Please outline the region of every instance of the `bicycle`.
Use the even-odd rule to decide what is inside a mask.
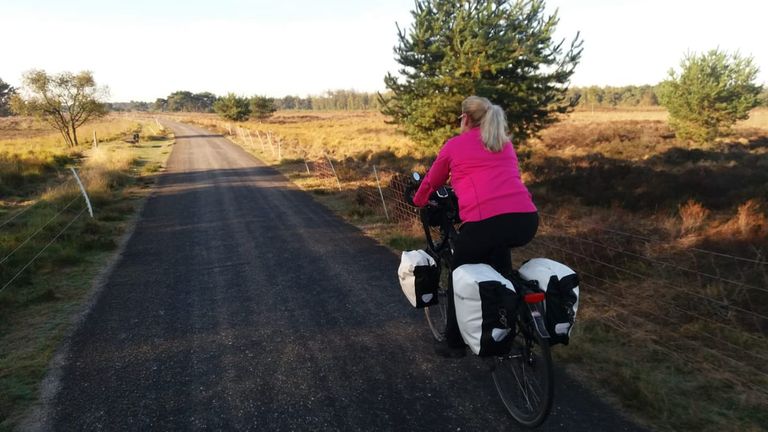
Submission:
[[[496,389],[507,411],[518,424],[529,427],[536,427],[546,419],[551,409],[554,395],[554,384],[548,332],[544,322],[544,292],[534,285],[522,279],[517,272],[502,275],[512,282],[522,301],[514,315],[514,338],[510,352],[502,356],[486,357]],[[437,304],[424,308],[426,321],[435,340],[443,342],[447,320],[446,308],[448,289],[451,279],[451,265],[453,253],[453,244],[459,232],[458,200],[450,187],[442,186],[430,198],[430,204],[418,210],[427,243],[427,251],[435,260],[441,273]],[[411,187],[406,188],[406,200],[411,202],[410,196],[417,187],[421,179],[418,173],[413,173]]]

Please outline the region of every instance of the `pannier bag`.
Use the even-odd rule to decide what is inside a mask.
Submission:
[[[503,355],[509,352],[515,335],[515,325],[516,313],[519,300],[512,283],[487,264],[466,264],[457,268],[452,274],[455,305],[458,324],[462,337],[474,354],[481,356]]]
[[[558,262],[544,258],[535,258],[526,262],[519,268],[519,272],[523,279],[537,282],[540,288],[545,291],[545,318],[547,329],[550,334],[550,345],[561,343],[567,345],[575,321],[579,299],[579,282],[578,275],[570,268]]]
[[[402,252],[400,265],[398,269],[398,273],[400,284],[404,294],[412,305],[417,308],[422,308],[439,303],[437,295],[439,287],[439,270],[433,257],[423,250],[415,250]]]

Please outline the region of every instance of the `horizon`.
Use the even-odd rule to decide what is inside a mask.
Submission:
[[[110,87],[109,102],[154,101],[175,91],[210,92],[219,96],[227,94],[306,97],[320,95],[329,90],[352,90],[368,93],[384,91],[383,76],[398,69],[392,49],[397,43],[395,22],[403,28],[410,28],[412,0],[397,0],[380,5],[350,0],[318,2],[298,1],[285,4],[223,0],[212,6],[203,1],[154,3],[148,0],[139,0],[129,5],[113,1],[79,0],[63,5],[52,0],[12,1],[5,9],[7,24],[0,31],[4,40],[24,40],[11,46],[0,69],[0,79],[19,88],[22,75],[26,70],[41,69],[52,72],[91,70],[98,84]],[[653,0],[639,4],[629,1],[588,0],[577,3],[563,0],[546,1],[548,14],[559,9],[555,39],[569,42],[579,30],[585,49],[571,81],[570,87],[655,85],[665,79],[670,69],[679,70],[679,64],[686,52],[700,53],[716,48],[752,57],[760,70],[756,83],[768,83],[768,49],[761,45],[758,32],[761,15],[768,7],[753,0],[734,0],[725,8],[693,1],[665,2]],[[56,35],[86,41],[84,47],[66,51],[49,41]],[[695,12],[696,19],[679,24],[679,17]],[[30,22],[45,30],[29,33]]]

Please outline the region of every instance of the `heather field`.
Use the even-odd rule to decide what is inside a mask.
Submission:
[[[666,122],[665,110],[579,111],[569,114],[535,138],[516,145],[524,177],[542,214],[542,227],[534,243],[512,254],[516,263],[533,256],[548,256],[573,266],[582,276],[583,303],[573,344],[555,349],[559,364],[651,426],[660,430],[761,430],[768,421],[768,378],[763,364],[768,355],[768,202],[768,110],[757,109],[728,136],[703,146],[676,139]],[[258,157],[274,165],[320,200],[396,251],[420,247],[422,239],[418,225],[398,201],[397,189],[404,173],[427,170],[436,150],[420,148],[377,113],[360,111],[331,112],[281,111],[268,120],[234,124],[204,115],[178,117],[228,135]],[[372,169],[375,165],[383,191],[380,197]],[[323,168],[326,160],[333,164],[333,171]]]

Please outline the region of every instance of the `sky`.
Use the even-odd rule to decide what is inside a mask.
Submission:
[[[0,0],[0,38],[3,42],[3,53],[0,57],[0,79],[19,87],[23,72],[38,68],[50,72],[92,70],[97,82],[110,87],[110,101],[154,100],[177,90],[274,96],[319,94],[330,89],[354,89],[360,91],[382,91],[384,74],[398,70],[392,49],[397,42],[396,24],[409,28],[414,0],[214,0],[118,0]],[[752,56],[760,69],[757,82],[768,84],[768,45],[762,31],[768,11],[767,0],[546,0],[547,10],[559,14],[556,38],[570,41],[578,31],[584,42],[582,59],[570,81],[574,86],[655,84],[666,78],[669,68],[677,68],[685,52],[702,52],[716,48]]]

